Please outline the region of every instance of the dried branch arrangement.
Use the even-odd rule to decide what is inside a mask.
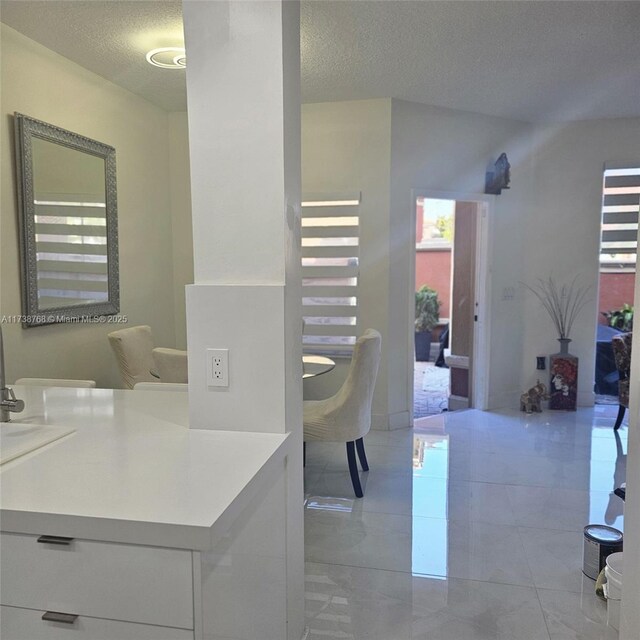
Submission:
[[[560,286],[551,275],[547,280],[538,279],[537,283],[532,286],[521,283],[537,297],[550,316],[558,332],[560,339],[568,339],[575,320],[588,301],[587,297],[592,287],[576,287],[577,275],[569,285],[564,284]]]

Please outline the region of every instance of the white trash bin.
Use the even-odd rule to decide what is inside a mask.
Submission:
[[[622,575],[624,559],[623,558],[623,552],[619,552],[607,556],[605,569],[606,583],[604,589],[607,600],[607,625],[619,631],[622,590]]]

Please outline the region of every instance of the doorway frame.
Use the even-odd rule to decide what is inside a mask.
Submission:
[[[410,308],[407,346],[410,366],[409,383],[407,387],[408,401],[411,423],[413,423],[414,396],[413,392],[414,374],[414,328],[415,306],[416,232],[416,200],[420,197],[424,198],[471,202],[478,204],[478,215],[476,235],[475,296],[474,303],[478,320],[474,325],[474,335],[472,377],[472,394],[474,409],[487,410],[489,405],[489,389],[491,318],[490,307],[491,296],[490,261],[493,234],[495,195],[457,191],[444,191],[414,187],[411,191],[411,225],[410,229],[411,245],[410,270],[408,299]]]

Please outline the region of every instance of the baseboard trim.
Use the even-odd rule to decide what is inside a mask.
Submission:
[[[448,407],[449,411],[452,411],[464,409],[469,409],[469,398],[455,395],[451,394],[448,398]]]
[[[488,411],[509,408],[513,409],[514,408],[519,409],[519,403],[521,392],[514,391],[489,396],[487,408]]]
[[[374,430],[379,430],[383,431],[390,430],[394,430],[411,427],[410,414],[409,410],[390,414],[372,414],[372,423],[371,428]]]
[[[581,407],[590,407],[594,406],[595,402],[595,394],[592,390],[587,392],[578,392],[577,397],[577,405]]]

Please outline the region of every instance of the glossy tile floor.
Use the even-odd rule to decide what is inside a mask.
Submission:
[[[602,405],[572,413],[548,412],[531,416],[512,411],[494,413],[470,411],[448,413],[416,420],[416,428],[390,432],[372,432],[364,439],[371,471],[361,474],[365,496],[361,501],[353,497],[343,444],[308,442],[305,481],[306,614],[310,640],[342,639],[371,640],[614,640],[618,634],[606,626],[606,605],[594,596],[594,583],[581,575],[584,525],[602,522],[623,530],[623,502],[610,492],[624,480],[626,460],[626,423],[615,436],[612,427],[618,407]]]

